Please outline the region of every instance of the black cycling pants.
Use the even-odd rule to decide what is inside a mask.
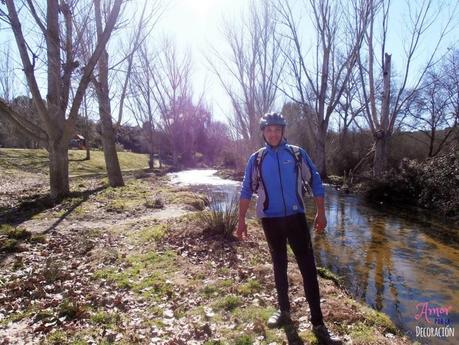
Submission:
[[[296,258],[303,280],[304,291],[311,311],[311,322],[314,326],[323,324],[323,318],[320,305],[320,298],[316,267],[313,252],[309,230],[304,213],[299,213],[285,217],[262,218],[262,225],[269,247],[270,253],[272,258],[276,288],[278,297],[279,308],[283,311],[290,311],[290,306],[288,292],[288,286],[287,267],[288,263],[287,254],[287,240]]]

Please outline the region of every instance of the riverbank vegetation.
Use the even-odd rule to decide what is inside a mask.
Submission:
[[[398,167],[390,170],[382,178],[372,181],[371,184],[365,186],[365,193],[368,199],[378,202],[384,202],[394,205],[411,205],[427,209],[441,216],[454,221],[459,222],[459,197],[457,192],[459,189],[459,149],[453,146],[450,151],[425,160],[421,162],[414,160],[405,159],[401,161]]]

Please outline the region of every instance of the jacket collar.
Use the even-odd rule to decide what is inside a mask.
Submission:
[[[286,138],[282,138],[281,141],[277,147],[273,147],[266,142],[265,141],[265,146],[269,153],[270,152],[275,152],[281,150],[285,148],[287,144],[287,140]]]

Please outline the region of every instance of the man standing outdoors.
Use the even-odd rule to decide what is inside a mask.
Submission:
[[[304,291],[310,308],[313,331],[318,339],[328,344],[341,344],[340,339],[330,333],[324,324],[321,310],[319,288],[316,269],[308,226],[306,222],[304,207],[302,199],[306,182],[311,186],[315,201],[317,211],[314,224],[315,231],[323,232],[327,224],[324,207],[324,190],[320,176],[311,160],[303,149],[287,144],[284,134],[286,122],[282,114],[274,113],[269,113],[262,116],[260,126],[266,145],[250,156],[246,168],[240,197],[238,226],[236,230],[236,236],[242,241],[247,235],[247,230],[245,218],[253,192],[258,193],[257,206],[257,216],[261,219],[262,225],[269,248],[272,260],[279,308],[268,320],[268,327],[277,328],[290,322],[290,306],[288,294],[287,260],[287,241],[294,254],[303,278]]]

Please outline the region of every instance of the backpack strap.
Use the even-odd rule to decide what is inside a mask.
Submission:
[[[252,179],[251,184],[252,192],[256,193],[258,189],[261,178],[261,164],[264,157],[266,153],[266,149],[267,148],[263,147],[256,151],[255,153],[255,157],[253,169],[252,174]]]
[[[287,144],[290,152],[294,158],[296,167],[297,175],[299,181],[298,182],[301,186],[302,195],[312,195],[312,190],[310,186],[312,176],[309,167],[305,164],[301,154],[300,148],[298,146]]]
[[[263,189],[265,193],[265,199],[263,205],[265,211],[269,207],[269,200],[266,188],[263,179],[261,165],[267,153],[266,147],[261,147],[255,154],[255,159],[252,174],[251,188],[253,193],[257,193],[260,186],[260,181],[261,181]]]

